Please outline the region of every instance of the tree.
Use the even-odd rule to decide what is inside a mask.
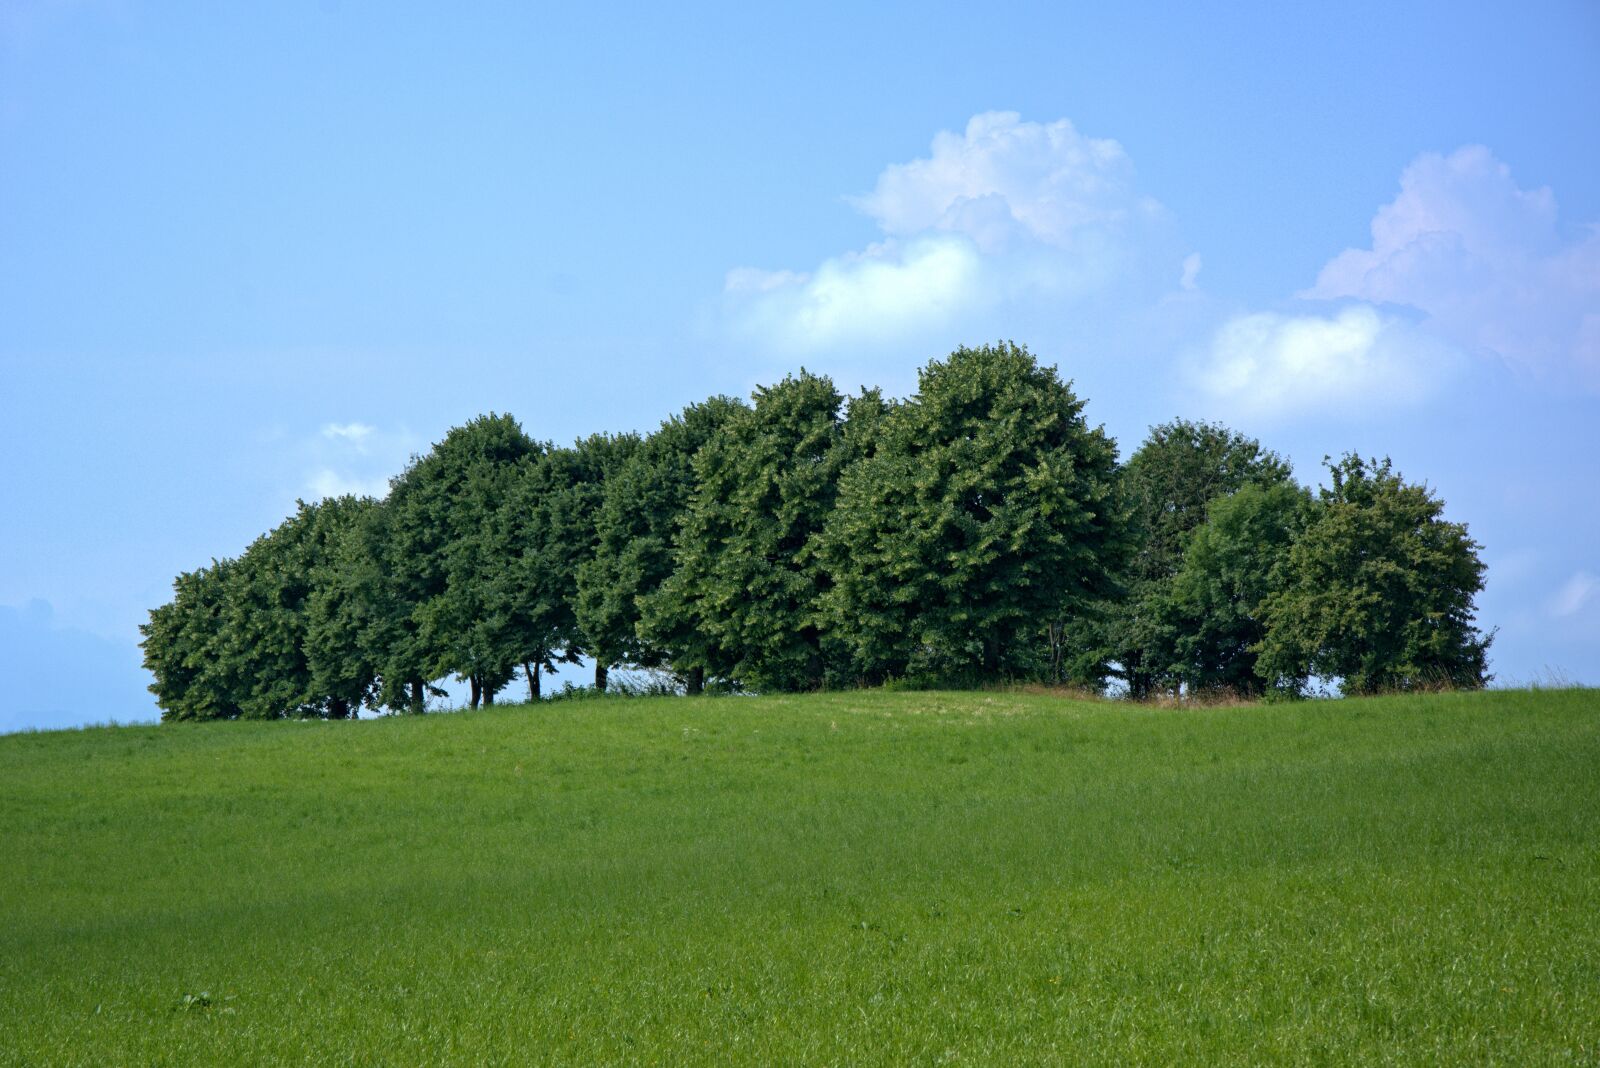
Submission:
[[[1226,691],[1241,695],[1260,695],[1269,683],[1258,672],[1257,655],[1267,633],[1261,603],[1284,582],[1283,571],[1293,539],[1306,525],[1312,505],[1308,492],[1284,481],[1265,485],[1249,484],[1210,503],[1208,519],[1188,537],[1181,567],[1168,587],[1165,605],[1155,609],[1171,642],[1153,653],[1152,673],[1177,679],[1192,692]],[[1301,674],[1269,680],[1280,691],[1298,694],[1305,680]]]
[[[385,581],[382,562],[383,503],[370,497],[343,497],[326,500],[321,505],[336,522],[338,530],[314,569],[311,592],[306,603],[306,655],[314,692],[325,696],[331,710],[346,709],[351,714],[378,701],[380,683],[379,674],[391,636],[401,632],[404,608],[391,594],[392,586]]]
[[[424,456],[416,457],[401,476],[394,480],[384,511],[386,522],[381,543],[386,582],[407,614],[389,638],[381,671],[387,702],[421,711],[424,689],[431,680],[453,673],[471,682],[473,702],[507,682],[515,662],[508,659],[503,633],[504,625],[489,600],[490,584],[503,567],[504,545],[498,542],[497,514],[502,502],[542,450],[509,415],[490,414],[453,429]]]
[[[829,379],[804,372],[755,391],[753,408],[733,411],[693,458],[696,488],[674,542],[675,571],[642,605],[641,632],[645,639],[673,650],[675,669],[740,680],[759,689],[802,690],[821,687],[826,675],[817,605],[828,579],[816,556],[816,537],[833,503],[839,469],[845,457],[839,394]]]
[[[140,626],[144,665],[155,678],[149,688],[162,710],[162,720],[236,719],[240,713],[237,696],[241,687],[235,672],[236,664],[223,653],[227,639],[223,629],[236,569],[234,560],[213,560],[211,566],[179,574],[174,581],[174,600],[151,611],[149,622]]]
[[[576,620],[586,648],[600,666],[627,664],[656,668],[674,662],[693,640],[668,626],[658,629],[648,641],[641,634],[641,606],[673,572],[673,537],[697,485],[692,458],[728,419],[745,406],[737,400],[719,396],[687,408],[642,441],[603,483],[600,503],[594,517],[595,539],[591,556],[577,567]],[[689,668],[682,679],[691,693],[700,692],[704,669]]]
[[[1114,442],[1083,419],[1083,403],[1051,368],[1042,368],[1025,348],[1008,343],[960,350],[922,369],[917,395],[883,415],[870,453],[846,470],[824,539],[824,553],[833,575],[825,606],[830,633],[848,649],[854,671],[866,682],[906,674],[935,678],[984,677],[1038,672],[1047,653],[1046,636],[1064,608],[1110,594],[1105,580],[1127,552],[1125,524],[1116,495]]]
[[[1158,688],[1178,685],[1164,662],[1176,639],[1168,613],[1171,580],[1182,568],[1189,535],[1206,520],[1208,505],[1249,485],[1267,486],[1292,483],[1291,465],[1252,439],[1219,424],[1177,420],[1154,427],[1123,469],[1122,482],[1137,550],[1119,577],[1119,593],[1079,612],[1068,625],[1064,643],[1071,649],[1078,680],[1101,685],[1107,676],[1122,677],[1132,698],[1142,699]]]
[[[620,469],[640,443],[637,435],[596,435],[578,441],[572,448],[551,448],[519,474],[498,513],[496,538],[506,561],[490,595],[516,646],[530,684],[530,697],[537,697],[539,672],[553,670],[555,661],[575,663],[586,650],[576,614],[579,568],[594,555],[597,539],[596,526],[608,475]],[[608,664],[596,659],[596,688],[605,689]]]
[[[329,564],[348,526],[361,507],[351,497],[316,503],[297,502],[297,512],[247,548],[234,567],[226,612],[221,620],[222,655],[232,662],[238,682],[235,697],[241,718],[266,719],[296,716],[348,717],[356,711],[344,692],[322,692],[311,661],[310,608],[320,582],[329,577]]]
[[[325,687],[313,664],[313,603],[334,572],[333,562],[338,547],[360,510],[370,503],[347,497],[316,503],[298,502],[296,513],[251,544],[241,556],[177,577],[174,601],[153,611],[143,630],[146,665],[157,679],[152,687],[167,719],[264,718],[303,716],[342,718],[355,714],[367,687]]]
[[[1285,586],[1267,597],[1262,608],[1268,626],[1257,670],[1267,679],[1309,674],[1340,680],[1344,693],[1367,694],[1388,690],[1438,686],[1478,688],[1488,684],[1487,652],[1494,636],[1480,633],[1474,623],[1476,594],[1482,590],[1485,568],[1465,525],[1443,520],[1444,502],[1424,485],[1406,483],[1387,458],[1381,461],[1347,454],[1337,462],[1327,461],[1332,485],[1321,490],[1316,518],[1288,551]]]

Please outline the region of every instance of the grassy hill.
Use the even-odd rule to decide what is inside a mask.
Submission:
[[[1020,693],[855,693],[797,698],[615,700],[356,723],[249,723],[104,729],[0,737],[0,1064],[827,1063],[1596,1063],[1600,1058],[1600,693],[1560,691],[1423,696],[1203,711],[1162,711]]]

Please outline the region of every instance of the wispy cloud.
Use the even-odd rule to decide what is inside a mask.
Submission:
[[[1202,256],[1198,253],[1191,253],[1184,260],[1182,266],[1182,273],[1180,279],[1180,288],[1185,291],[1195,291],[1198,287],[1197,279],[1202,266]]]
[[[387,477],[360,478],[329,468],[324,468],[314,472],[308,479],[307,488],[312,500],[350,495],[380,498],[387,496],[389,488]]]
[[[1576,615],[1600,593],[1600,578],[1586,571],[1578,571],[1572,575],[1562,587],[1550,598],[1547,606],[1550,614],[1557,618],[1568,618]]]
[[[1230,311],[1200,287],[1201,253],[1181,249],[1162,205],[1138,189],[1130,156],[1115,139],[1087,137],[1068,121],[1030,122],[1009,111],[974,115],[963,131],[937,133],[926,156],[885,167],[870,192],[848,199],[881,231],[881,240],[806,269],[736,268],[725,276],[721,324],[731,337],[784,357],[875,352],[891,358],[945,343],[1042,330],[1047,344],[1095,339],[1091,352],[1131,351],[1125,333],[1173,331],[1165,343],[1184,371],[1170,380],[1212,399],[1218,414],[1294,418],[1312,411],[1343,415],[1425,403],[1469,370],[1468,353],[1488,352],[1554,381],[1580,380],[1600,389],[1600,228],[1571,235],[1558,229],[1554,195],[1547,189],[1524,190],[1485,147],[1418,156],[1401,174],[1399,195],[1375,211],[1371,249],[1346,249],[1327,262],[1311,286],[1266,309]]]
[[[382,498],[388,494],[390,478],[399,473],[416,445],[413,435],[403,430],[387,430],[358,421],[325,423],[317,432],[302,438],[298,447],[304,472],[297,493],[313,500],[349,494]]]
[[[854,340],[881,340],[933,326],[945,325],[964,309],[992,300],[980,254],[970,241],[958,236],[930,237],[909,244],[887,243],[826,261],[811,273],[763,272],[748,268],[730,272],[725,288],[729,296],[742,303],[742,326],[786,350],[806,350]]]
[[[334,440],[345,440],[359,445],[371,437],[375,430],[373,426],[357,422],[343,424],[337,423],[326,424],[321,431],[323,437]]]

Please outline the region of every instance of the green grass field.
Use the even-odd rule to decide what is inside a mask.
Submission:
[[[1199,711],[1164,711],[1022,693],[852,693],[793,698],[630,699],[352,723],[250,723],[97,729],[0,737],[0,1064],[1028,1063],[1600,1064],[1600,692],[1550,691],[1407,697]]]

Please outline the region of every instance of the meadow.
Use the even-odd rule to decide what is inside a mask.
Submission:
[[[0,737],[0,1064],[503,1064],[1600,1063],[1600,692],[1571,690],[1401,696],[1252,707],[1168,710],[1018,691],[591,700],[362,722],[240,722],[104,728]]]

